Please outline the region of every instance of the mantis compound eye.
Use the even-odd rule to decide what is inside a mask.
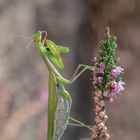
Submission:
[[[47,47],[46,50],[49,51],[51,50]]]

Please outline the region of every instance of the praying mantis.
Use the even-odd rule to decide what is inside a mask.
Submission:
[[[72,84],[81,74],[87,70],[93,71],[91,66],[80,64],[79,64],[72,77],[70,80],[64,78],[58,71],[55,67],[54,64],[59,68],[63,70],[64,66],[61,56],[61,54],[65,54],[69,52],[69,48],[58,45],[51,41],[47,39],[47,32],[43,31],[39,31],[35,33],[34,33],[32,37],[41,56],[49,72],[48,87],[48,91],[49,95],[48,100],[48,125],[47,136],[47,140],[59,140],[64,132],[66,128],[69,123],[69,119],[78,123],[77,126],[83,126],[87,127],[92,130],[91,128],[80,122],[70,117],[70,113],[72,101],[72,99],[67,90],[65,89],[64,84]],[[72,123],[71,123],[71,125],[77,125]],[[45,35],[44,37],[42,36]]]

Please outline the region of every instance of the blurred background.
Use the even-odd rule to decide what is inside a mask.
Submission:
[[[70,78],[76,67],[80,63],[92,65],[91,64],[93,57],[97,55],[98,45],[99,41],[103,38],[106,26],[110,26],[111,30],[111,34],[117,36],[118,47],[117,54],[121,59],[121,65],[125,70],[125,74],[124,78],[126,83],[125,87],[125,91],[122,96],[118,96],[113,103],[107,105],[107,110],[109,118],[107,123],[109,131],[112,135],[111,140],[140,140],[140,113],[139,109],[140,101],[140,94],[139,96],[140,81],[139,75],[140,67],[140,0],[134,0],[61,0],[0,0],[0,83],[0,140],[45,140],[47,128],[47,96],[48,98],[47,86],[48,72],[36,49],[34,43],[26,52],[26,46],[31,40],[31,38],[24,38],[39,30],[46,30],[48,33],[48,38],[59,44],[70,47],[71,52],[63,57],[65,65],[65,69],[61,71],[66,78]],[[94,125],[94,104],[91,98],[92,88],[90,79],[92,76],[90,72],[85,72],[83,76],[72,85],[66,87],[73,99],[71,115],[87,124]],[[68,127],[61,139],[64,140],[88,140],[91,134],[86,128],[82,128]]]

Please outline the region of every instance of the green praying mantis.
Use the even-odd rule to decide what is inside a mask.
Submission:
[[[73,125],[80,126],[84,126],[92,130],[90,127],[70,117],[70,113],[72,101],[71,97],[66,89],[65,90],[64,84],[72,84],[81,74],[87,70],[93,71],[91,66],[80,64],[79,64],[72,77],[70,80],[64,78],[58,71],[55,67],[54,64],[59,68],[63,70],[64,66],[61,56],[61,55],[69,52],[69,48],[58,45],[51,41],[47,39],[47,32],[43,31],[39,31],[32,35],[33,41],[34,41],[39,52],[49,72],[48,87],[49,98],[48,99],[48,125],[47,136],[47,140],[59,140],[64,132],[68,124]],[[78,124],[71,123],[70,124],[69,120],[74,121]],[[44,37],[42,36],[45,35]]]

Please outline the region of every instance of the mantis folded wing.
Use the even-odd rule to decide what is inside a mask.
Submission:
[[[84,71],[88,70],[92,70],[92,67],[90,66],[79,64],[71,80],[66,79],[63,77],[61,75],[53,65],[52,63],[53,63],[63,70],[64,65],[61,58],[61,54],[69,52],[69,50],[68,48],[57,45],[51,41],[46,39],[47,33],[46,33],[44,38],[42,38],[42,33],[44,32],[38,31],[37,33],[33,34],[33,40],[34,40],[39,51],[46,65],[49,72],[49,87],[48,85],[49,90],[48,109],[48,125],[47,140],[59,140],[67,126],[69,119],[70,112],[72,100],[71,97],[64,87],[64,84],[70,84],[74,82]],[[82,66],[83,68],[80,72],[79,70]],[[46,44],[48,46],[45,46],[45,42]]]
[[[65,92],[68,92],[64,89],[63,85],[59,85],[59,87],[57,89],[57,105],[55,113],[54,126],[55,130],[53,131],[55,132],[53,138],[53,140],[59,140],[66,128],[68,123],[70,112],[72,100],[70,99],[72,98],[66,99],[65,94],[69,94]]]

